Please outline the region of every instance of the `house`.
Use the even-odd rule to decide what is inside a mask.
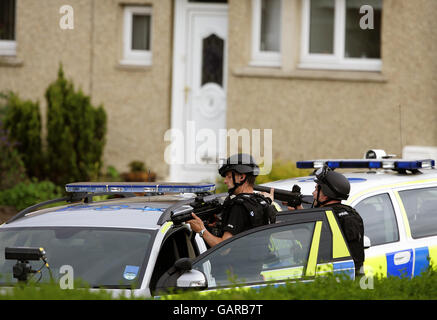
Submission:
[[[9,89],[18,92],[23,97],[40,101],[43,119],[45,115],[44,90],[56,77],[59,63],[63,64],[66,75],[98,104],[103,103],[108,115],[108,130],[104,162],[124,171],[131,160],[142,160],[163,179],[178,181],[215,179],[218,158],[224,158],[239,142],[261,161],[338,157],[361,157],[368,148],[380,148],[400,156],[405,145],[437,146],[437,138],[437,2],[433,0],[238,0],[205,1],[185,0],[72,0],[67,2],[58,0],[1,0],[0,5],[0,91]]]

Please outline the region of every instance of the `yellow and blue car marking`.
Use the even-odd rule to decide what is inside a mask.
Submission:
[[[431,265],[436,269],[437,255],[437,246],[429,247],[426,246],[413,249],[408,249],[387,253],[384,255],[367,258],[364,263],[365,271],[367,275],[371,274],[382,277],[388,277],[392,276],[401,277],[406,277],[411,278],[419,275],[427,270]],[[410,258],[404,262],[400,261],[396,261],[396,256],[399,254],[409,254]]]

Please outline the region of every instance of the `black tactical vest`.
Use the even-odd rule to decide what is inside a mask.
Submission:
[[[275,207],[271,203],[271,199],[257,193],[243,193],[235,196],[231,201],[230,205],[242,205],[245,209],[249,216],[252,228],[264,225],[271,223],[275,223],[277,211]]]
[[[337,217],[344,235],[348,243],[351,253],[352,257],[354,261],[356,270],[359,270],[363,264],[365,258],[364,251],[364,226],[363,221],[361,217],[357,211],[353,208],[349,206],[341,204],[330,205],[330,206]]]

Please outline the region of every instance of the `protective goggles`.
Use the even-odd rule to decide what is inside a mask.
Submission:
[[[324,182],[328,172],[332,170],[325,164],[324,166],[316,170],[315,174],[316,178],[316,182],[319,181]]]

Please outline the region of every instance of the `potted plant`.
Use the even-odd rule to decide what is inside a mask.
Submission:
[[[138,161],[133,161],[129,163],[130,172],[126,173],[122,175],[125,181],[130,182],[147,182],[156,181],[156,173],[152,172],[151,170],[147,168],[144,162]]]

